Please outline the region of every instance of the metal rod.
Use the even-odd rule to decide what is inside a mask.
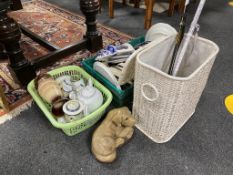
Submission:
[[[187,48],[191,38],[191,35],[192,37],[195,30],[197,23],[200,17],[202,11],[205,4],[206,0],[201,0],[199,4],[193,20],[190,27],[189,31],[187,35],[183,41],[184,43],[182,48],[179,49],[181,49],[180,53],[177,58],[177,62],[175,63],[174,70],[172,74],[172,75],[176,76],[178,72],[184,56],[186,52]]]

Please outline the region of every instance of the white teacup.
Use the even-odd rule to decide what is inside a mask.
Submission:
[[[67,102],[63,105],[63,112],[65,113],[65,117],[64,117],[68,123],[69,122],[70,122],[81,119],[82,118],[86,115],[85,108],[84,104],[81,102],[77,100],[71,100]]]

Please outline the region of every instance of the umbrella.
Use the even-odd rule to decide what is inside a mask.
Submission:
[[[193,33],[194,33],[199,19],[202,11],[205,4],[206,0],[200,0],[198,7],[195,14],[194,18],[192,22],[189,30],[186,37],[184,38],[182,42],[183,42],[181,49],[180,47],[180,52],[178,53],[180,53],[177,57],[175,62],[174,69],[172,73],[172,75],[176,76],[178,72],[184,56],[188,47],[190,40],[193,35]],[[185,9],[187,5],[189,1],[190,0],[186,1],[186,2]]]

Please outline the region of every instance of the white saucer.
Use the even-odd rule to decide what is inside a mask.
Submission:
[[[103,76],[107,79],[114,85],[119,89],[121,89],[121,88],[116,78],[108,67],[104,64],[100,62],[95,62],[93,66],[94,70],[101,74]]]

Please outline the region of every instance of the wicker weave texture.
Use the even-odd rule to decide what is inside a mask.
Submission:
[[[187,121],[193,114],[202,93],[205,87],[214,61],[219,50],[217,45],[212,42],[202,38],[195,40],[195,45],[194,51],[190,49],[191,55],[187,57],[186,64],[182,65],[184,69],[188,67],[188,69],[181,72],[180,77],[172,77],[168,75],[161,70],[161,66],[157,66],[153,63],[153,59],[149,58],[153,55],[167,55],[160,52],[167,52],[171,50],[172,45],[167,43],[172,43],[175,36],[174,36],[169,39],[155,45],[143,51],[138,55],[136,63],[134,97],[133,113],[138,122],[137,127],[145,134],[154,141],[158,143],[161,143],[169,141]],[[160,58],[164,60],[164,64],[170,60],[172,56],[168,56],[168,58]],[[197,63],[193,67],[189,65],[196,59]],[[165,48],[161,51],[160,45],[165,45]],[[192,73],[186,76],[187,72],[191,72]],[[166,66],[163,70],[167,70]],[[161,61],[158,64],[161,65]]]

